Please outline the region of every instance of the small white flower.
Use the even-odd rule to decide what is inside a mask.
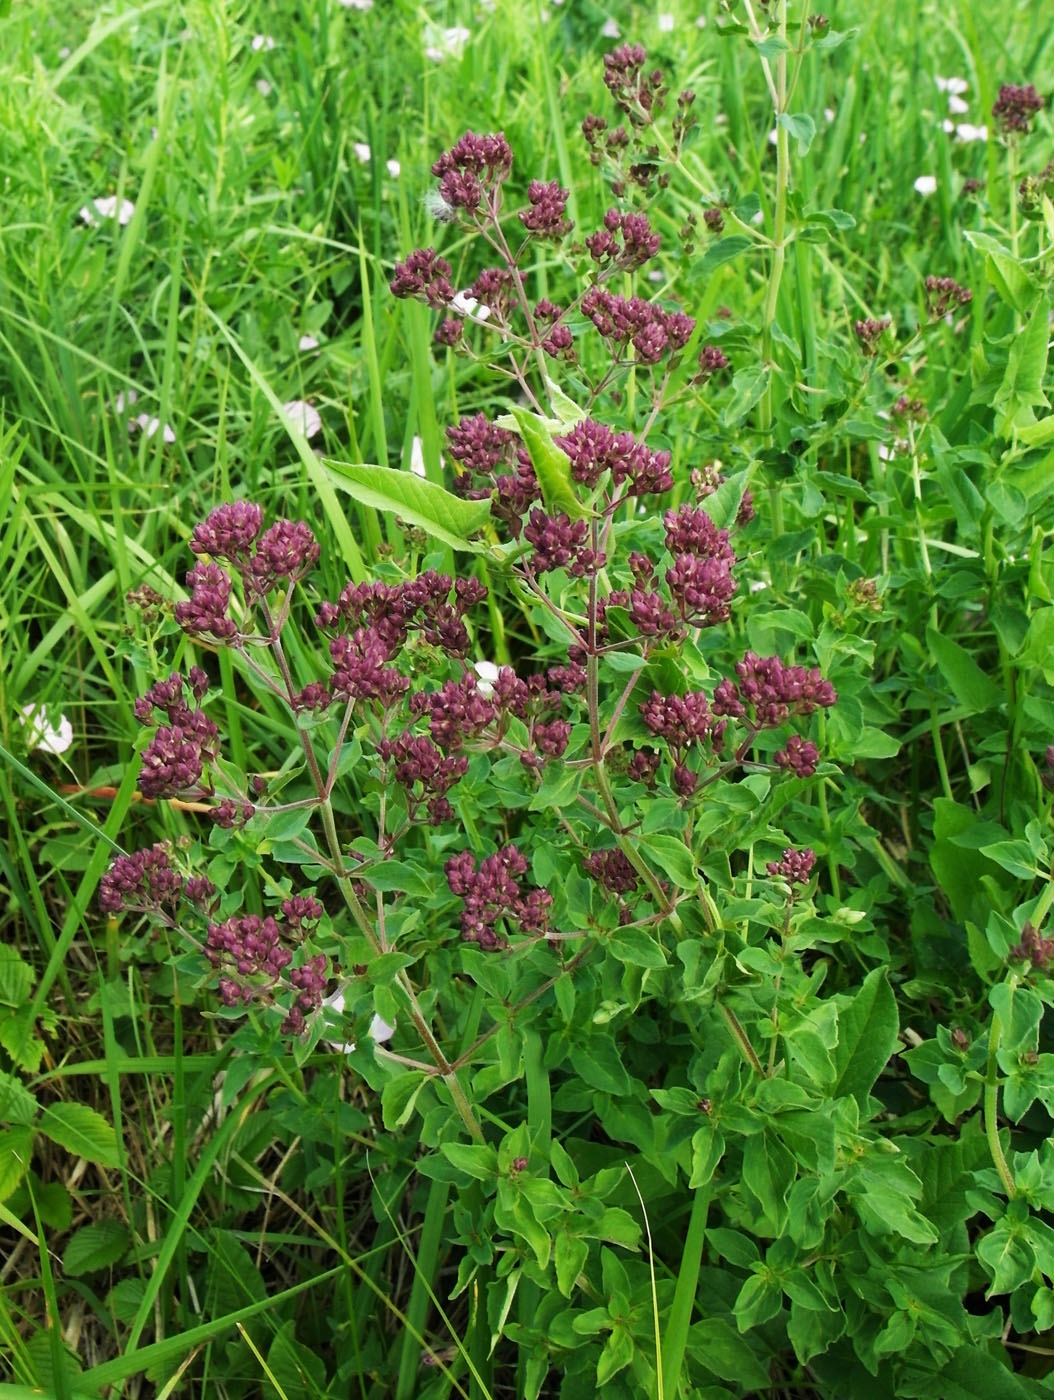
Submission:
[[[657,27],[660,32],[673,32],[675,25],[675,18],[673,14],[666,13],[658,14],[657,21]]]
[[[318,348],[320,342],[311,335],[306,334],[301,336],[298,342],[298,349],[303,352],[310,351]]]
[[[117,414],[123,414],[127,408],[129,408],[137,402],[138,398],[138,393],[132,388],[120,391],[113,402],[112,407]]]
[[[764,213],[762,210],[758,210],[752,217],[750,221],[752,225],[761,226],[764,221]]]
[[[58,756],[70,748],[73,742],[73,729],[70,721],[65,714],[60,713],[56,724],[53,711],[49,712],[45,706],[30,704],[20,707],[19,719],[25,732],[26,747]]]
[[[368,1033],[369,1037],[379,1044],[389,1041],[394,1034],[395,1028],[386,1022],[378,1015],[374,1013]],[[334,1009],[338,1015],[344,1010],[345,999],[342,991],[338,990],[324,999],[322,1005]],[[342,1042],[327,1040],[325,1043],[335,1050],[349,1055],[356,1049],[355,1043]]]
[[[369,163],[371,159],[371,149],[368,143],[362,142],[353,143],[352,149],[359,162],[365,164]]]
[[[268,51],[272,50],[277,46],[273,36],[258,34],[251,39],[251,49],[255,52]]]
[[[176,434],[168,424],[162,424],[160,419],[141,412],[140,414],[129,422],[129,431],[133,432],[137,427],[143,431],[146,438],[150,439],[160,431],[164,442],[169,443],[176,443]]]
[[[648,280],[654,283],[662,283],[664,280],[664,275],[662,271],[658,269],[653,269],[648,272]]]
[[[265,79],[261,78],[256,81],[255,85],[258,91],[265,97],[270,95],[272,91],[272,85]]]
[[[367,12],[373,8],[374,0],[338,0],[338,3],[345,8],[352,9],[361,12]]]
[[[749,586],[749,593],[756,594],[766,590],[771,585],[771,581],[767,576],[753,581]]]
[[[935,176],[931,175],[922,175],[914,181],[914,188],[917,193],[923,196],[928,196],[934,194],[937,189],[937,181]]]
[[[983,142],[987,140],[988,134],[988,129],[986,125],[974,125],[967,123],[961,123],[954,128],[957,140],[964,143]]]
[[[768,138],[769,144],[775,147],[778,143],[778,128],[773,128],[770,132]]]
[[[707,19],[705,15],[700,15],[696,21],[696,27],[700,29],[704,29],[707,23]]]
[[[941,126],[942,130],[947,134],[953,134],[955,130],[955,124],[951,119],[947,118],[942,121]]]
[[[118,206],[116,195],[94,199],[92,206],[83,206],[79,212],[79,216],[84,223],[91,227],[99,227],[102,220],[116,218],[119,225],[127,225],[134,216],[136,206],[130,201],[124,198]]]
[[[601,28],[600,33],[602,37],[607,38],[616,39],[620,37],[621,32],[617,23],[613,18],[609,17],[605,22]]]
[[[281,405],[281,410],[289,422],[303,434],[305,438],[310,439],[322,430],[322,421],[318,412],[310,403],[300,400],[294,400]]]
[[[937,86],[940,91],[956,96],[966,92],[969,86],[966,80],[958,77],[945,78],[937,75],[935,81]]]
[[[878,458],[883,461],[888,461],[892,460],[895,454],[893,448],[887,444],[879,443],[876,450]]]
[[[479,303],[467,290],[456,293],[449,304],[449,309],[479,323],[485,322],[491,316],[491,308]]]
[[[73,50],[68,46],[62,46],[58,52],[58,56],[60,60],[64,60],[68,58]]]
[[[491,661],[480,661],[472,664],[478,676],[477,687],[481,694],[488,697],[493,693],[494,683],[499,679],[499,668]]]
[[[954,94],[949,94],[948,99],[948,111],[953,115],[963,115],[969,111],[969,104],[960,97]]]
[[[463,26],[454,26],[436,31],[432,31],[429,37],[434,41],[425,47],[424,54],[431,62],[442,62],[449,58],[460,58],[471,35],[471,31]]]
[[[729,121],[728,115],[722,112],[718,112],[714,117],[713,122],[714,125],[720,127],[727,126]]]
[[[393,178],[398,178],[401,173],[401,166],[399,161],[395,159],[389,159],[386,163],[386,168],[389,174]]]
[[[415,435],[412,439],[409,467],[410,472],[420,478],[426,478],[427,474],[423,451],[422,437]]]
[[[823,115],[827,124],[830,125],[834,123],[836,115],[835,110],[828,107],[823,110]]]

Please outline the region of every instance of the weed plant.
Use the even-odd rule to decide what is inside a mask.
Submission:
[[[15,6],[5,18],[5,227],[0,249],[3,541],[3,881],[9,894],[0,964],[0,1396],[554,1397],[1016,1397],[1050,1393],[1054,1300],[1054,1048],[1050,1043],[1054,690],[1048,353],[1054,212],[1048,83],[1054,26],[1033,4],[993,15],[972,0],[899,12],[755,0],[645,15],[639,7],[310,4]]]

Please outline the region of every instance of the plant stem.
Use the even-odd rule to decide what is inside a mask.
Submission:
[[[1017,1193],[1016,1185],[999,1140],[998,1121],[998,1092],[999,1088],[997,1055],[1002,1029],[999,1017],[994,1012],[990,1031],[983,1104],[983,1112],[985,1132],[993,1162],[1003,1182],[1008,1198],[1014,1198]]]
[[[744,1060],[751,1066],[760,1078],[766,1078],[765,1071],[741,1023],[729,1007],[723,1002],[718,1000],[717,1004],[722,1015]]]

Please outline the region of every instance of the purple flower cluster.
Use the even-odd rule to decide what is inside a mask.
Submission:
[[[1027,921],[1023,929],[1021,941],[1009,950],[1008,957],[1011,961],[1022,961],[1030,963],[1034,970],[1047,970],[1054,959],[1054,938],[1045,938]]]
[[[498,932],[499,922],[510,930],[543,935],[547,929],[552,897],[546,890],[531,888],[524,894],[519,880],[528,870],[527,859],[511,844],[477,864],[470,851],[464,851],[449,858],[444,867],[450,891],[465,902],[460,918],[462,937],[488,951],[506,948],[509,942]]]
[[[208,678],[200,667],[193,667],[186,682],[177,672],[167,681],[158,682],[134,703],[135,714],[142,723],[152,723],[154,711],[159,710],[169,722],[159,726],[147,747],[141,753],[142,764],[139,777],[139,789],[144,797],[155,799],[172,797],[182,793],[203,791],[200,784],[206,764],[215,761],[218,754],[217,727],[200,709],[192,709],[183,698],[184,684],[189,685],[194,700],[202,699],[208,687]]]
[[[114,915],[129,910],[160,912],[164,907],[175,908],[184,894],[184,879],[171,864],[168,846],[159,843],[150,848],[115,858],[99,884],[99,906],[104,913]]]
[[[566,216],[566,208],[570,191],[561,187],[558,181],[546,182],[532,180],[528,186],[528,207],[519,213],[519,217],[527,231],[537,237],[559,239],[571,232],[572,223]]]
[[[648,729],[668,745],[673,760],[672,781],[674,789],[681,797],[689,797],[695,790],[700,776],[687,765],[689,750],[705,743],[715,750],[722,741],[726,723],[712,713],[706,697],[700,692],[665,696],[656,690],[640,709],[641,716]],[[657,764],[657,758],[648,764],[652,772]]]
[[[927,314],[933,319],[943,319],[953,308],[965,306],[972,301],[972,292],[949,277],[927,276],[924,285]]]
[[[450,264],[438,254],[434,248],[412,250],[404,262],[396,263],[393,279],[389,284],[390,291],[395,298],[421,300],[434,309],[441,309],[448,305],[455,295],[455,290],[450,280],[451,274]]]
[[[571,330],[560,322],[567,309],[552,302],[548,298],[543,298],[536,303],[533,313],[538,330],[547,332],[541,339],[541,347],[546,353],[555,358],[561,357],[570,362],[575,359],[573,336]]]
[[[533,503],[540,499],[541,491],[527,451],[519,446],[516,435],[491,422],[481,413],[463,419],[446,430],[450,456],[465,469],[454,478],[453,487],[455,493],[470,500],[492,498],[492,516],[507,526],[514,540],[522,533],[522,519]],[[487,478],[485,486],[473,479],[480,477]]]
[[[692,382],[697,384],[705,383],[716,374],[728,368],[730,363],[728,357],[718,346],[707,344],[702,349],[698,357],[699,372]]]
[[[539,508],[531,510],[528,522],[523,528],[523,537],[534,547],[525,567],[534,575],[565,567],[573,577],[592,576],[605,565],[605,555],[586,544],[589,531],[588,522],[584,519],[572,521],[566,514],[549,515]]]
[[[187,634],[207,641],[226,642],[238,635],[238,625],[229,614],[232,585],[231,577],[216,564],[199,562],[186,574],[186,582],[191,591],[190,600],[177,602],[174,609],[175,620]]]
[[[262,528],[263,513],[260,506],[251,502],[237,501],[222,505],[213,510],[205,520],[194,527],[191,536],[190,547],[193,553],[200,556],[205,555],[237,565],[247,560]]]
[[[1044,104],[1034,85],[1002,84],[991,112],[1004,132],[1026,133],[1030,131],[1033,116],[1042,109]]]
[[[498,717],[499,709],[493,700],[484,695],[473,674],[467,673],[457,680],[448,680],[437,692],[415,692],[410,698],[410,711],[418,716],[427,714],[430,734],[434,743],[448,750],[477,739]]]
[[[677,612],[685,622],[695,626],[707,626],[726,621],[730,615],[730,604],[737,588],[731,572],[736,561],[727,530],[719,530],[705,511],[686,504],[675,511],[669,510],[664,517],[666,547],[673,556],[673,563],[664,576]]]
[[[784,850],[780,861],[769,861],[766,865],[766,872],[771,877],[781,877],[791,884],[807,884],[810,880],[816,857],[813,848],[806,847],[802,849],[788,848]]]
[[[454,818],[454,809],[445,795],[467,771],[468,759],[462,754],[445,754],[427,738],[407,731],[393,740],[383,739],[378,746],[379,755],[384,762],[394,764],[394,779],[408,792],[408,814],[411,820],[419,820],[422,808],[426,811],[429,824],[435,826]]]
[[[293,991],[293,1002],[282,1028],[287,1034],[300,1034],[304,1029],[306,1013],[319,1009],[326,984],[327,956],[320,954],[306,956],[298,967],[292,966],[296,953],[314,933],[324,911],[319,901],[311,896],[292,896],[282,902],[278,916],[244,915],[209,924],[205,953],[214,968],[225,970],[218,983],[221,999],[226,1006],[244,1005],[256,999],[272,1005],[283,992]]]
[[[383,583],[348,583],[335,603],[325,602],[320,606],[315,622],[327,634],[333,631],[329,644],[333,670],[325,688],[331,695],[346,699],[380,700],[386,706],[409,688],[409,682],[392,665],[413,630],[427,642],[452,656],[464,657],[471,642],[463,619],[467,611],[485,598],[487,589],[474,578],[452,579],[431,569],[411,580],[391,586]]]
[[[656,364],[665,356],[672,355],[684,349],[696,328],[694,319],[682,312],[669,312],[639,297],[626,298],[612,293],[599,286],[593,286],[583,297],[581,307],[583,313],[600,333],[621,355],[631,344],[638,364]]]
[[[462,136],[449,151],[443,153],[431,167],[431,172],[439,181],[439,195],[447,206],[470,213],[477,211],[486,194],[493,192],[510,174],[514,156],[503,133],[491,134],[476,134],[470,131]]]
[[[854,332],[862,354],[868,357],[874,357],[878,354],[880,341],[891,325],[891,317],[880,318],[870,318],[857,320],[854,324]]]
[[[791,735],[784,748],[775,753],[774,760],[777,766],[798,776],[804,778],[812,776],[819,761],[819,750],[812,740],[803,740],[797,735]]]
[[[629,860],[618,847],[605,850],[591,852],[583,858],[583,868],[588,875],[613,894],[622,895],[633,893],[639,887],[639,876]]]
[[[593,260],[604,270],[629,271],[640,267],[658,252],[661,238],[652,229],[646,215],[620,212],[612,207],[604,216],[602,228],[585,239],[585,245]]]
[[[763,658],[749,651],[735,666],[737,681],[727,677],[719,683],[714,692],[713,709],[716,714],[733,718],[749,717],[754,729],[774,728],[793,715],[809,715],[817,708],[828,708],[836,704],[836,693],[831,683],[823,679],[818,669],[784,665],[777,657]]]
[[[662,493],[673,488],[673,479],[669,469],[670,453],[665,451],[652,451],[627,432],[617,433],[603,424],[587,418],[574,425],[566,434],[554,438],[555,444],[569,456],[572,479],[590,489],[594,488],[605,471],[610,471],[613,484],[617,487],[628,481],[627,495],[634,496]]]
[[[658,69],[649,74],[643,73],[648,54],[641,45],[623,44],[604,57],[603,81],[615,102],[628,116],[634,126],[643,126],[651,123],[653,110],[661,107],[664,90],[662,72]]]

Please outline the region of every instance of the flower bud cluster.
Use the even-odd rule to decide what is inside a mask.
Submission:
[[[1005,133],[1028,133],[1031,127],[1032,118],[1044,105],[1034,85],[1002,84],[992,109],[993,115]]]
[[[510,175],[514,156],[503,133],[491,134],[477,134],[470,131],[464,134],[449,151],[443,153],[431,167],[431,172],[439,181],[439,196],[448,207],[470,214],[477,211],[487,195],[493,198],[498,188]]]
[[[535,887],[523,892],[520,879],[528,870],[527,860],[511,843],[478,864],[470,851],[464,851],[449,858],[444,867],[450,891],[465,902],[460,918],[463,939],[477,943],[485,952],[508,948],[508,940],[497,930],[500,923],[509,931],[539,935],[547,932],[549,915],[553,900],[549,892]]]
[[[583,867],[586,873],[604,888],[616,895],[626,895],[635,892],[639,886],[640,877],[625,854],[618,847],[605,850],[591,852],[583,858]]]
[[[629,271],[640,267],[659,252],[660,236],[653,231],[645,214],[624,213],[612,207],[604,216],[602,228],[585,239],[585,245],[592,258],[604,272]]]
[[[533,503],[541,499],[541,490],[528,454],[514,434],[490,422],[482,413],[464,419],[446,429],[450,456],[465,469],[454,477],[453,490],[466,499],[492,499],[491,511],[494,518],[507,527],[514,540],[522,534],[523,518]],[[474,476],[488,478],[485,486],[473,480]]]
[[[931,319],[943,319],[953,308],[965,306],[972,301],[972,292],[949,277],[928,276],[924,283],[927,312]]]
[[[434,309],[442,309],[452,301],[455,295],[455,288],[450,280],[452,270],[449,263],[438,254],[434,248],[413,250],[403,262],[396,263],[393,279],[389,284],[389,289],[395,298],[421,300]]]
[[[183,794],[209,791],[201,783],[205,767],[218,757],[217,726],[199,709],[192,709],[183,698],[184,683],[188,684],[195,701],[203,698],[209,684],[202,668],[193,667],[186,682],[177,672],[167,681],[159,682],[135,702],[135,714],[142,723],[152,723],[154,711],[159,710],[169,722],[159,726],[149,744],[140,754],[142,761],[139,777],[139,791],[148,799],[163,799]]]
[[[801,849],[788,848],[784,850],[780,861],[770,861],[766,863],[766,871],[769,876],[782,878],[792,885],[797,884],[807,884],[810,880],[816,857],[813,848],[806,847]]]
[[[648,73],[643,72],[648,55],[641,45],[623,44],[604,57],[603,81],[617,106],[624,111],[634,126],[645,126],[654,121],[654,112],[662,108],[665,91],[663,73],[658,70]]]
[[[888,316],[880,319],[872,318],[857,320],[854,324],[854,332],[860,347],[861,352],[868,357],[875,357],[879,352],[880,341],[893,322]]]
[[[605,564],[605,554],[588,546],[589,526],[586,519],[571,520],[566,514],[547,515],[540,507],[531,511],[528,522],[523,529],[523,537],[534,548],[525,565],[530,574],[540,574],[564,567],[574,577],[594,576]]]
[[[594,286],[583,296],[581,310],[621,359],[632,346],[635,363],[651,365],[684,349],[695,330],[695,320],[683,312],[667,312],[654,304],[636,296],[628,298],[614,294],[599,286]]]
[[[633,496],[660,494],[673,488],[673,479],[670,470],[670,453],[666,451],[652,451],[627,432],[617,433],[603,424],[587,418],[572,426],[567,433],[554,437],[554,444],[568,455],[572,478],[592,491],[605,471],[610,471],[613,485],[617,487],[628,482],[626,495]]]
[[[187,882],[172,864],[169,847],[161,842],[148,849],[116,857],[100,881],[99,892],[99,907],[105,914],[114,915],[130,911],[160,913],[165,909],[174,910],[185,895],[199,903],[207,903],[215,888],[201,877]]]
[[[749,651],[735,666],[737,680],[724,678],[715,689],[713,707],[715,713],[732,718],[748,718],[755,729],[776,728],[790,717],[810,715],[816,708],[828,708],[836,703],[836,693],[831,683],[823,679],[818,669],[784,665],[777,657],[763,658]]]
[[[213,967],[223,971],[218,983],[221,999],[226,1006],[245,1005],[253,1001],[289,1006],[282,1032],[296,1035],[304,1031],[305,1015],[319,1008],[326,987],[328,959],[324,954],[305,955],[297,967],[291,964],[316,931],[324,910],[320,902],[312,896],[293,896],[283,901],[277,916],[244,915],[209,924],[205,947],[206,956]]]
[[[519,213],[519,218],[528,232],[539,238],[561,239],[569,233],[574,225],[565,215],[570,191],[561,187],[558,181],[546,182],[532,180],[528,186],[528,207]]]
[[[1027,921],[1023,928],[1021,941],[1009,950],[1008,959],[1012,961],[1022,961],[1030,963],[1033,969],[1045,971],[1049,968],[1054,957],[1054,938],[1045,938]]]

